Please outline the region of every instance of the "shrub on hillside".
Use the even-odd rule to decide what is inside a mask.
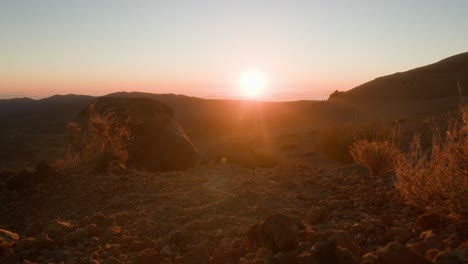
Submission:
[[[436,206],[449,208],[453,211],[467,213],[468,205],[468,110],[464,109],[464,125],[452,125],[446,134],[442,136],[436,128],[433,133],[433,143],[431,148],[427,153],[422,150],[419,137],[415,137],[407,154],[399,158],[395,168],[396,180],[396,187],[407,200],[412,204],[422,208],[429,206]]]
[[[389,128],[375,124],[360,125],[362,126],[350,125],[329,128],[321,131],[319,136],[318,149],[331,158],[340,162],[347,163],[354,162],[349,150],[353,143],[360,140],[376,141],[388,138],[392,135],[392,131]]]
[[[397,159],[400,155],[400,152],[395,141],[393,140],[372,141],[364,140],[359,140],[353,144],[350,148],[350,152],[352,157],[354,161],[363,165],[367,167],[371,172],[373,176],[381,175],[385,173],[393,171]]]

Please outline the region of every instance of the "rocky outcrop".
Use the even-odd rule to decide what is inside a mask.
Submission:
[[[73,147],[83,161],[98,161],[95,169],[101,172],[106,171],[108,162],[117,161],[124,167],[130,167],[152,171],[183,170],[194,166],[197,162],[198,154],[190,140],[174,118],[172,110],[166,105],[147,98],[130,98],[102,97],[92,103],[78,115],[75,121],[69,124],[69,129],[71,133]]]

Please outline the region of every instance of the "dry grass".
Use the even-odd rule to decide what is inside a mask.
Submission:
[[[395,168],[396,180],[396,187],[407,200],[412,204],[422,208],[429,206],[450,208],[454,212],[466,213],[468,209],[468,117],[468,108],[463,109],[463,123],[453,121],[445,135],[441,134],[439,129],[434,129],[432,147],[427,151],[423,151],[421,146],[419,136],[415,137],[407,154],[399,158]]]
[[[81,126],[74,122],[70,122],[67,127],[71,137],[71,143],[68,149],[64,163],[73,164],[93,161],[104,155],[108,155],[118,162],[120,164],[124,166],[128,158],[128,154],[126,149],[131,138],[132,134],[126,123],[117,123],[113,117],[114,113],[109,112],[104,115],[100,115],[96,113],[90,113],[89,121],[87,125],[87,129],[84,132]]]
[[[374,176],[381,175],[393,171],[396,161],[401,154],[400,150],[399,150],[395,140],[370,141],[366,140],[361,140],[354,143],[350,148],[350,152],[355,162],[359,163],[365,166],[370,170],[372,175]]]

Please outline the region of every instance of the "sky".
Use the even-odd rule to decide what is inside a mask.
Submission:
[[[239,81],[243,72],[253,69],[263,74],[268,84],[264,98],[274,100],[325,99],[333,90],[347,90],[377,77],[425,65],[468,50],[468,15],[468,1],[400,0],[387,1],[371,0],[284,0],[280,1],[242,0],[233,1],[213,0],[209,1],[185,0],[152,1],[134,0],[0,0],[0,98],[17,97],[42,97],[58,94],[81,94],[102,95],[117,91],[140,91],[156,93],[174,93],[209,98],[235,98],[242,96]]]

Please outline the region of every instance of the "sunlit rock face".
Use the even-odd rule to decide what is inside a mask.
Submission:
[[[119,162],[121,166],[152,171],[185,170],[192,167],[197,163],[198,153],[187,136],[174,118],[172,110],[164,104],[147,98],[102,97],[92,103],[78,115],[74,122],[69,124],[73,148],[82,161],[102,160],[103,156],[106,160]]]

